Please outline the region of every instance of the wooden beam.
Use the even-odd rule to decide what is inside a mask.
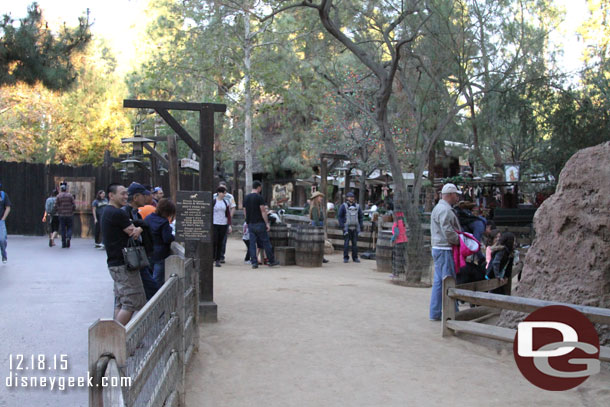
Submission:
[[[144,148],[151,153],[153,157],[154,157],[158,160],[167,168],[169,168],[169,161],[158,152],[151,146],[148,144],[143,144]],[[167,141],[167,138],[165,138],[165,141]]]
[[[448,320],[446,323],[447,328],[455,332],[470,334],[512,343],[516,334],[516,330],[470,321],[466,321]]]
[[[456,288],[465,290],[476,291],[490,291],[503,286],[508,283],[503,283],[498,279],[494,278],[490,280],[482,280],[470,283],[461,284],[456,286]]]
[[[447,295],[452,298],[457,300],[461,300],[475,304],[516,311],[521,312],[529,313],[546,306],[559,305],[570,307],[579,311],[588,317],[593,323],[610,324],[610,309],[593,307],[557,302],[521,297],[510,296],[506,295],[478,292],[456,288],[448,288]]]
[[[125,99],[123,105],[124,108],[145,108],[157,110],[177,110],[200,111],[203,109],[211,109],[215,112],[223,113],[226,112],[226,104],[204,103],[172,102],[166,101],[139,100]]]
[[[328,206],[327,205],[328,200],[327,193],[328,190],[327,185],[327,178],[328,174],[327,163],[326,158],[324,158],[324,154],[321,154],[321,163],[320,172],[321,178],[320,191],[324,194],[322,203],[323,205],[324,218],[327,219],[328,215],[327,210]],[[329,222],[324,222],[324,231],[326,236],[327,228],[327,223]],[[307,199],[309,195],[309,192],[307,192]],[[336,210],[338,211],[338,207]]]
[[[453,332],[449,329],[447,324],[449,320],[454,320],[456,316],[456,312],[457,304],[455,300],[447,293],[454,288],[456,283],[455,277],[448,276],[443,279],[442,284],[442,314],[441,318],[442,324],[441,323],[442,331],[442,337],[450,336]]]
[[[343,160],[349,160],[349,158],[347,155],[343,154],[337,154],[325,153],[321,153],[320,156],[322,158],[338,159]]]
[[[177,192],[179,189],[179,174],[178,161],[177,142],[175,134],[171,134],[167,136],[168,148],[168,153],[169,161],[168,169],[170,188],[170,195],[173,202],[177,202]]]
[[[199,145],[190,135],[170,113],[165,109],[156,109],[157,112],[165,121],[176,133],[189,147],[193,152],[199,156],[201,151],[201,147]]]
[[[497,326],[491,325],[470,321],[466,321],[448,320],[446,324],[449,329],[457,333],[463,333],[485,337],[510,343],[514,343],[514,339],[516,334],[516,330]],[[610,347],[600,346],[600,352],[599,359],[606,362],[610,362]]]
[[[212,106],[202,107],[199,114],[200,142],[199,158],[200,156],[199,185],[200,191],[209,191],[213,192],[214,184],[214,111]],[[217,322],[217,306],[213,300],[213,242],[198,242],[199,264],[199,311],[203,322]],[[209,232],[212,236],[212,222],[210,222],[210,228]]]

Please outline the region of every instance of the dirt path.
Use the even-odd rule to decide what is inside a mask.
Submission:
[[[365,406],[526,406],[534,404],[560,406],[610,406],[610,374],[606,371],[589,379],[577,389],[559,393],[546,392],[533,386],[522,377],[515,364],[510,346],[499,342],[440,337],[440,323],[427,321],[430,289],[403,288],[390,284],[388,275],[375,272],[375,261],[343,264],[341,255],[326,256],[332,261],[322,268],[308,269],[295,266],[254,270],[243,264],[244,243],[230,239],[227,264],[215,270],[215,300],[219,308],[219,323],[205,325],[201,332],[200,349],[189,369],[186,400],[189,407],[208,406],[212,407]]]

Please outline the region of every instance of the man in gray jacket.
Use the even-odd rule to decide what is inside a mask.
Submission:
[[[430,320],[440,320],[442,312],[442,282],[445,277],[449,276],[456,277],[456,272],[452,252],[452,246],[459,245],[459,237],[456,231],[461,230],[457,217],[453,211],[452,206],[458,203],[460,192],[454,184],[447,183],[443,187],[441,193],[441,199],[434,208],[431,214],[431,237],[432,253],[434,264],[434,279],[431,296],[429,316]]]

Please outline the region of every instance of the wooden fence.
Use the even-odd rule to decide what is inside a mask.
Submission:
[[[143,184],[152,184],[150,172],[144,169],[138,169],[132,173],[124,173],[112,166],[100,166],[96,167],[89,165],[75,167],[64,165],[48,165],[35,163],[9,162],[0,161],[0,180],[3,190],[8,194],[12,204],[11,211],[6,223],[8,234],[31,235],[46,235],[46,227],[42,220],[45,202],[49,195],[50,190],[54,187],[54,177],[64,177],[95,178],[95,191],[104,190],[109,184],[114,182],[121,183],[126,186],[135,181]],[[87,237],[93,235],[93,220],[91,212],[85,212],[74,215],[73,236],[78,237]],[[199,190],[198,174],[180,172],[180,185],[183,190]],[[162,186],[169,195],[169,179],[168,174],[155,176],[156,186]]]
[[[89,388],[89,407],[176,406],[184,405],[184,387],[187,364],[196,350],[198,342],[198,270],[193,259],[185,257],[183,247],[173,242],[171,255],[165,261],[166,282],[161,288],[133,318],[125,327],[112,319],[99,319],[89,329],[89,368],[93,378],[94,386]]]
[[[463,333],[490,338],[506,342],[513,343],[517,330],[482,323],[482,321],[503,309],[521,312],[530,313],[540,308],[553,305],[560,305],[574,308],[582,313],[594,323],[610,325],[610,309],[584,306],[508,295],[494,294],[486,292],[506,285],[510,288],[511,281],[504,283],[497,279],[480,281],[456,286],[456,280],[452,277],[447,277],[443,280],[442,323],[442,336],[446,337],[458,333]],[[456,313],[454,304],[458,299],[472,304],[481,306]],[[601,346],[600,351],[600,361],[610,361],[610,347]]]

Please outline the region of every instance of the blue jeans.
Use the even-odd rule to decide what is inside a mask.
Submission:
[[[7,259],[7,254],[6,250],[7,244],[7,232],[6,225],[4,220],[0,220],[0,248],[2,259]]]
[[[431,296],[429,318],[432,319],[441,319],[442,313],[442,282],[445,277],[449,276],[456,277],[455,268],[452,252],[452,250],[446,250],[432,249],[432,253],[434,264],[434,278]]]
[[[158,289],[164,284],[165,278],[165,260],[160,260],[162,261],[156,262],[153,266],[153,272],[152,277],[156,284]]]
[[[160,286],[157,283],[153,277],[152,271],[152,267],[146,267],[139,270],[141,278],[146,297],[147,300],[150,300],[158,290]],[[150,261],[149,259],[149,263],[152,264]]]
[[[349,247],[350,241],[352,246],[352,259],[354,260],[358,259],[358,249],[357,245],[358,239],[358,231],[354,229],[350,229],[344,236],[344,259],[349,259]]]
[[[73,216],[59,216],[60,233],[62,237],[62,243],[65,243],[67,239],[71,239],[72,235],[73,220]]]
[[[258,242],[258,246],[264,248],[267,257],[270,263],[274,263],[275,259],[273,251],[270,242],[265,223],[255,223],[251,224],[248,224],[249,234],[249,245],[250,257],[252,265],[258,265],[258,260],[256,252],[257,244]]]

